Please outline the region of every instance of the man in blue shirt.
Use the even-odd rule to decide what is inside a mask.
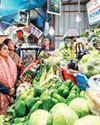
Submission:
[[[82,90],[86,91],[87,94],[89,98],[92,102],[96,110],[97,108],[98,110],[100,115],[100,96],[97,95],[93,89],[89,86],[88,79],[81,71],[80,73],[80,66],[77,64],[79,63],[77,63],[73,60],[71,60],[68,64],[68,68],[70,73],[74,75],[76,79],[78,87],[79,87],[81,91]]]

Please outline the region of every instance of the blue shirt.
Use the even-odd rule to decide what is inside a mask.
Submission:
[[[75,74],[75,75],[78,87],[81,89],[79,90],[84,90],[85,92],[88,88],[89,90],[88,79],[85,75],[81,73],[79,73]]]

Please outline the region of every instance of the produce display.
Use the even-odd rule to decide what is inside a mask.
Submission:
[[[97,27],[93,28],[95,29],[92,28],[81,34],[81,37],[85,37],[87,38],[90,45],[90,46],[92,45],[95,47],[93,48],[94,47],[89,47],[90,54],[83,56],[83,57],[80,62],[80,64],[82,68],[84,74],[88,77],[90,77],[94,75],[100,74],[100,65],[99,67],[100,63],[100,51],[97,50],[100,50],[100,24],[98,24]]]
[[[98,26],[94,28],[92,28],[88,30],[85,30],[87,31],[83,33],[79,36],[83,37],[87,37],[89,42],[92,43],[93,43],[94,47],[100,49],[100,24],[98,24]]]
[[[61,62],[65,63],[65,64],[69,62],[71,58],[71,51],[69,47],[63,43],[60,43],[60,45],[59,49],[56,49],[53,54],[53,55],[46,59],[45,58],[45,63],[47,63],[47,64],[55,66],[57,64]],[[40,57],[41,57],[41,56],[40,55]]]
[[[30,86],[30,88],[23,92],[19,94],[11,107],[10,106],[8,110],[8,114],[6,117],[4,121],[5,123],[5,125],[74,125],[75,122],[80,118],[91,114],[87,101],[86,94],[84,91],[80,91],[80,89],[69,80],[65,81],[62,80],[56,73],[53,66],[52,67],[49,65],[45,64],[41,64],[39,69],[38,69],[37,73],[32,81],[32,86]]]
[[[60,63],[61,61],[65,64],[70,61],[71,57],[70,54],[70,50],[66,47],[68,46],[61,45],[59,49],[54,52],[53,56],[49,57],[49,58],[44,60],[44,63],[37,66],[37,70],[32,68],[26,72],[25,72],[23,77],[22,77],[17,85],[22,84],[22,88],[18,89],[16,94],[16,98],[13,104],[9,107],[7,116],[0,116],[0,125],[100,125],[100,117],[96,116],[93,115],[90,110],[89,104],[86,93],[85,91],[81,91],[78,86],[74,85],[74,84],[71,80],[63,81],[61,72],[60,71]],[[93,75],[98,74],[100,73],[100,65],[99,67],[100,61],[100,52],[97,50],[90,50],[90,54],[83,56],[83,57],[79,63],[85,74],[89,77]],[[29,85],[24,89],[24,84],[28,84],[29,82]]]

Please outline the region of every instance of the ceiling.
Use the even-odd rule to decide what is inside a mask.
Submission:
[[[78,0],[62,0],[62,4],[67,4],[78,3]],[[80,0],[81,2],[81,4],[85,4],[91,0]]]

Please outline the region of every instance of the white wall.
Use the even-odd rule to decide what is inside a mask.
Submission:
[[[58,48],[59,44],[59,43],[63,41],[63,36],[68,29],[77,29],[78,32],[84,32],[88,27],[88,17],[86,12],[81,12],[80,16],[81,15],[82,22],[81,20],[80,24],[76,22],[76,18],[77,12],[75,11],[79,10],[77,9],[77,5],[62,5],[62,12],[61,16],[55,16],[55,37],[56,35],[55,42],[56,42],[55,47]],[[80,5],[81,11],[86,11],[86,7],[85,5],[81,5],[81,7]],[[70,13],[67,11],[71,11]],[[74,12],[72,12],[73,10]]]

